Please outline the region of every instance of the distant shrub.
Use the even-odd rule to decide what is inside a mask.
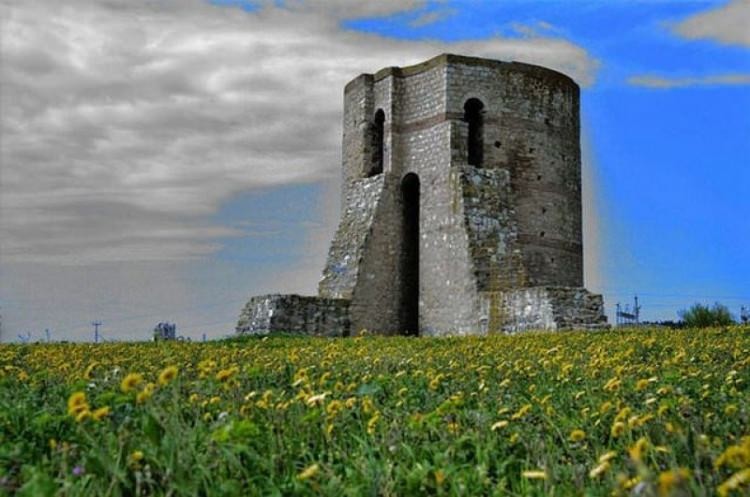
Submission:
[[[717,302],[711,307],[698,303],[695,304],[688,309],[680,311],[679,315],[687,327],[693,327],[702,328],[714,326],[724,326],[734,324],[735,320],[727,307]]]

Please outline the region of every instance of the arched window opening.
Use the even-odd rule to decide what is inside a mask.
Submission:
[[[401,332],[410,335],[419,335],[419,254],[420,182],[418,176],[413,173],[409,173],[403,178],[401,186],[402,202],[402,244],[400,267],[401,284],[400,293],[400,324]]]
[[[468,141],[467,145],[468,153],[468,164],[477,167],[481,167],[483,160],[483,114],[484,104],[478,99],[472,98],[467,100],[464,106],[464,121],[468,123]]]
[[[383,172],[384,153],[384,132],[385,114],[382,109],[378,109],[375,114],[372,129],[372,161],[370,169],[367,176],[370,177],[379,174]]]

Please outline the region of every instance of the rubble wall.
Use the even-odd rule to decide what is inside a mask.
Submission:
[[[261,335],[276,333],[286,333],[336,337],[349,336],[350,332],[349,301],[344,299],[334,299],[294,295],[272,294],[252,297],[242,310],[236,329],[238,334]]]

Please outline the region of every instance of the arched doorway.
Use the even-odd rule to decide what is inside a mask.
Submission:
[[[402,206],[402,245],[400,269],[401,280],[400,297],[400,331],[408,335],[419,335],[419,278],[420,202],[420,184],[419,177],[413,173],[409,173],[403,179],[401,184]]]

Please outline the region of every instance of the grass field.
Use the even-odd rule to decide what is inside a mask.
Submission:
[[[750,495],[750,327],[722,329],[669,331],[650,329],[438,339],[360,337],[351,339],[257,338],[200,344],[176,343],[0,345],[0,495],[129,495],[556,495],[625,496]]]

